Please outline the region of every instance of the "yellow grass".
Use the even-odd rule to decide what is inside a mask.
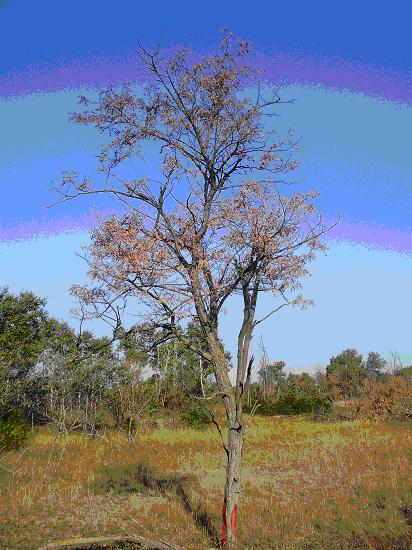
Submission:
[[[93,440],[77,434],[59,438],[49,427],[34,432],[25,450],[0,455],[0,548],[35,549],[48,542],[75,536],[134,534],[167,541],[179,548],[204,549],[213,547],[213,529],[219,532],[224,476],[224,455],[213,427],[203,432],[191,430],[158,428],[140,435],[136,442],[131,443],[121,434],[112,432]],[[368,549],[412,548],[411,526],[412,520],[412,432],[409,425],[362,422],[339,424],[314,423],[300,419],[256,418],[248,433],[244,459],[243,486],[239,517],[239,549],[270,548],[291,550],[349,548]],[[206,531],[200,524],[209,525],[209,537]]]

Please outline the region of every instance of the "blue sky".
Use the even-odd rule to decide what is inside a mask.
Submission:
[[[398,69],[409,69],[412,62],[410,55],[410,22],[411,8],[409,0],[399,0],[390,5],[369,0],[331,3],[325,0],[286,2],[275,4],[269,0],[263,0],[255,4],[243,2],[210,0],[207,4],[197,5],[190,0],[146,2],[136,2],[132,0],[117,0],[115,9],[112,2],[105,0],[74,0],[26,2],[22,0],[3,0],[0,4],[0,51],[8,53],[2,64],[4,71],[19,69],[33,62],[54,64],[63,56],[67,59],[98,55],[104,52],[121,52],[134,48],[139,36],[147,42],[158,43],[163,41],[178,42],[194,46],[206,46],[215,40],[219,28],[228,26],[233,32],[252,40],[259,47],[296,50],[329,56],[337,55]]]
[[[93,223],[92,200],[46,209],[53,200],[48,188],[64,169],[76,168],[80,173],[93,173],[101,137],[92,130],[68,124],[68,113],[76,109],[76,98],[86,88],[93,89],[106,79],[119,80],[132,74],[133,50],[139,37],[148,44],[184,44],[203,50],[218,40],[218,29],[225,26],[253,42],[271,79],[275,73],[287,77],[283,95],[297,99],[293,105],[285,105],[275,122],[281,133],[291,127],[301,142],[297,180],[320,191],[319,208],[332,220],[339,212],[342,222],[329,240],[329,253],[316,259],[304,288],[306,295],[316,301],[310,311],[284,310],[262,325],[262,334],[271,359],[284,359],[290,368],[309,371],[346,347],[355,347],[364,354],[373,349],[383,354],[396,349],[407,363],[412,361],[412,346],[408,329],[412,300],[412,157],[410,153],[410,133],[412,126],[412,62],[408,41],[410,15],[407,2],[399,2],[395,10],[366,1],[360,6],[352,2],[334,6],[327,2],[302,3],[279,7],[267,2],[259,3],[259,9],[243,9],[239,3],[212,1],[197,11],[189,2],[160,2],[155,6],[124,0],[117,3],[114,15],[111,2],[28,2],[8,0],[0,3],[0,114],[0,285],[9,285],[11,290],[31,289],[48,299],[48,309],[52,315],[70,320],[71,299],[67,291],[72,283],[86,282],[86,266],[76,255],[88,241],[88,230]],[[233,353],[236,335],[238,308],[235,300],[222,319],[222,336]],[[149,154],[146,163],[148,171],[154,170],[155,158]],[[105,209],[111,205],[99,201],[95,206]],[[97,334],[107,329],[95,325]]]

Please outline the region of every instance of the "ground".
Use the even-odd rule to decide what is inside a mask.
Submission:
[[[175,547],[197,550],[215,547],[220,526],[225,459],[215,428],[199,431],[182,428],[159,427],[141,432],[135,442],[129,442],[125,435],[109,431],[93,439],[79,434],[59,436],[49,426],[34,429],[26,448],[0,455],[0,547],[7,549],[36,549],[49,542],[75,536],[128,535],[137,534],[152,539],[166,541]],[[412,424],[373,422],[323,423],[297,418],[257,418],[249,428],[244,456],[243,485],[239,514],[239,549],[380,549],[412,549]]]

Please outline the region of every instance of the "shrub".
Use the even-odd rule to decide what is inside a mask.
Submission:
[[[203,429],[209,426],[211,422],[211,419],[207,411],[201,404],[196,402],[197,403],[191,403],[189,407],[184,411],[180,415],[180,420],[184,426],[196,429]]]
[[[277,402],[268,402],[264,401],[259,403],[256,409],[256,414],[261,416],[294,415],[315,413],[322,414],[328,414],[331,409],[331,403],[327,400],[321,397],[312,395],[304,395],[299,397],[293,392],[284,393]],[[250,413],[251,407],[245,406],[243,410]]]
[[[0,451],[6,451],[20,448],[26,440],[30,427],[22,411],[18,410],[14,410],[5,417],[0,418]]]
[[[255,406],[244,405],[243,409],[245,413],[250,413],[254,409],[256,415],[263,416],[275,416],[279,414],[276,409],[276,403],[268,401],[259,401],[253,405]]]
[[[412,416],[412,386],[401,376],[392,376],[387,380],[382,380],[378,379],[365,381],[357,401],[357,413],[359,417],[371,419],[376,418],[387,419],[392,418],[401,419],[405,419]]]

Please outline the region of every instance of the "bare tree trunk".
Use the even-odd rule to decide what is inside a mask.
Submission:
[[[224,489],[224,499],[222,513],[222,520],[221,541],[222,545],[229,548],[233,547],[236,535],[237,519],[237,508],[240,491],[240,480],[242,451],[244,431],[241,422],[241,417],[242,411],[240,402],[236,408],[236,398],[227,371],[226,361],[223,350],[218,340],[216,333],[210,331],[207,336],[210,351],[212,355],[214,363],[216,380],[223,399],[226,413],[228,436],[227,445],[222,441],[227,455],[226,474],[226,479]]]
[[[234,548],[237,528],[237,514],[241,485],[241,469],[243,446],[245,431],[243,423],[242,404],[241,400],[244,386],[238,383],[233,389],[227,373],[227,368],[223,351],[215,335],[209,334],[208,340],[215,362],[215,372],[219,388],[222,393],[226,413],[228,436],[227,445],[224,445],[227,456],[226,471],[226,477],[224,489],[224,499],[222,513],[221,545],[227,548]],[[243,365],[247,356],[248,343],[243,347],[240,359]],[[246,369],[242,376],[243,381],[245,379]]]

